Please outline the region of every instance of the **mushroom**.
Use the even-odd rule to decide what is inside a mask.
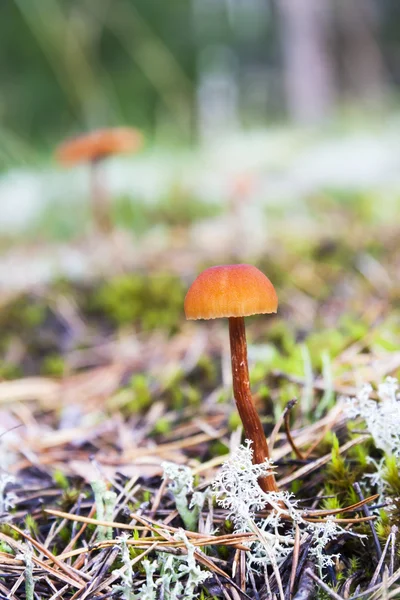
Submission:
[[[135,151],[141,147],[143,139],[141,133],[131,127],[118,127],[114,128],[101,129],[67,140],[56,149],[56,156],[60,163],[67,165],[71,165],[82,162],[89,162],[91,169],[91,198],[93,218],[98,229],[103,233],[109,233],[112,228],[112,219],[110,213],[109,196],[105,189],[101,174],[101,165],[104,159],[114,154]]]
[[[191,285],[185,298],[184,307],[186,318],[191,320],[229,317],[229,327],[234,396],[246,438],[252,441],[253,463],[260,464],[270,457],[266,437],[251,395],[248,366],[244,317],[255,314],[276,313],[278,302],[275,290],[269,279],[255,267],[244,263],[234,265],[216,266],[204,270]],[[260,487],[265,491],[277,491],[274,474],[259,479]]]

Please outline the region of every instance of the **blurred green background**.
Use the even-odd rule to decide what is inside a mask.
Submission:
[[[303,124],[324,122],[345,107],[380,110],[396,107],[400,72],[400,4],[394,0],[167,0],[4,0],[0,3],[0,149],[3,168],[20,160],[28,161],[50,152],[56,143],[68,135],[104,125],[131,124],[143,129],[151,140],[172,145],[192,143],[207,136],[237,129],[262,126],[287,120]]]
[[[90,231],[89,174],[85,166],[67,169],[56,164],[53,151],[64,138],[102,127],[128,125],[143,131],[146,142],[139,155],[113,158],[104,165],[105,186],[113,200],[113,221],[136,236],[154,227],[158,230],[147,243],[167,246],[166,229],[173,229],[172,242],[179,240],[174,228],[225,215],[216,227],[218,231],[233,230],[232,219],[252,230],[251,240],[259,240],[256,252],[262,252],[273,221],[293,223],[301,205],[304,213],[321,219],[328,231],[331,223],[322,216],[328,196],[337,207],[339,197],[360,207],[359,198],[367,198],[372,215],[390,220],[397,213],[400,190],[400,129],[398,89],[400,82],[400,3],[392,0],[142,0],[2,0],[0,6],[0,200],[3,208],[0,220],[0,243],[21,232],[27,239],[70,240]],[[201,248],[207,248],[216,237],[211,228],[206,232],[189,232],[186,242],[189,248],[203,234]],[[4,277],[0,268],[0,283],[11,271],[6,264]]]

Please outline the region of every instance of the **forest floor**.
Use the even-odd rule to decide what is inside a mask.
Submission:
[[[143,234],[114,231],[108,238],[91,233],[62,242],[26,242],[16,248],[4,241],[3,273],[11,276],[9,287],[2,278],[0,309],[0,598],[74,599],[119,597],[128,599],[219,598],[233,599],[400,598],[400,557],[397,525],[400,519],[399,404],[393,379],[380,388],[387,378],[400,375],[400,271],[398,203],[366,192],[325,192],[311,195],[299,205],[253,208],[246,180],[239,182],[228,208],[215,214],[204,214],[184,196],[163,214],[164,226]],[[228,333],[224,321],[185,322],[182,301],[191,282],[208,265],[246,261],[259,267],[272,281],[279,295],[279,314],[247,318],[249,361],[254,399],[268,436],[279,492],[276,496],[260,495],[245,446],[240,451],[241,429],[232,398]],[[32,256],[62,254],[67,249],[70,268],[56,277],[53,271],[37,276]],[[159,213],[137,213],[131,218],[160,219]],[[79,270],[84,255],[87,267]]]

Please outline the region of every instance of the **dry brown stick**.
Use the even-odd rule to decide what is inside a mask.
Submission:
[[[67,565],[66,565],[55,556],[46,548],[41,544],[34,539],[28,534],[23,531],[13,524],[9,524],[9,528],[10,527],[27,540],[37,549],[44,555],[52,561],[57,567],[71,578],[81,585],[85,583],[83,579],[77,575],[73,569]]]
[[[331,453],[329,453],[317,459],[310,464],[305,465],[293,473],[286,477],[278,481],[279,488],[299,478],[301,478],[313,471],[328,463],[331,459]],[[349,441],[343,445],[339,449],[339,453],[342,454],[348,450],[352,447],[370,438],[370,435],[362,435],[357,438]]]
[[[96,592],[97,593],[112,585],[128,568],[132,568],[135,564],[139,562],[153,550],[154,550],[157,544],[154,544],[130,561],[130,566],[123,566],[119,569],[112,571],[111,575],[97,587]]]
[[[131,517],[140,521],[144,525],[137,525],[125,524],[116,522],[102,521],[92,518],[75,515],[51,509],[46,509],[45,512],[54,516],[71,520],[99,526],[109,527],[129,530],[133,531],[137,529],[142,530],[150,530],[157,535],[171,541],[171,537],[166,537],[163,533],[163,529],[171,533],[177,533],[180,529],[162,523],[158,523],[149,518],[145,518],[140,516],[135,513],[131,513]],[[254,538],[254,534],[250,533],[246,533],[228,534],[220,536],[206,536],[198,532],[185,531],[187,537],[194,540],[198,540],[198,544],[201,545],[205,542],[211,540],[211,542],[233,544],[238,540],[250,540]],[[148,540],[141,538],[135,541],[139,544],[144,543],[148,543]],[[100,548],[101,543],[93,545]],[[62,555],[64,559],[66,555],[64,552]]]
[[[313,579],[308,575],[308,568],[305,568],[300,577],[299,585],[296,593],[293,597],[293,600],[314,600],[315,596],[315,583]],[[310,561],[307,561],[306,564],[310,568],[314,568],[314,564]]]
[[[83,534],[89,523],[88,521],[82,521],[83,523],[82,527],[80,529],[64,549],[63,554],[67,552],[73,548],[73,547],[78,541],[82,534]],[[95,507],[94,503],[90,510],[89,514],[89,518],[91,518],[94,513],[95,515],[96,509],[96,505]],[[77,519],[76,522],[80,522]]]
[[[78,583],[76,580],[53,568],[39,559],[34,555],[32,557],[32,561],[37,565],[50,574],[73,587],[80,589],[84,587],[84,584]],[[19,552],[24,552],[24,548],[21,543],[17,542],[8,536],[0,532],[0,538],[12,547],[17,548]]]
[[[10,594],[13,595],[17,592],[22,583],[24,582],[25,578],[25,570],[18,578],[17,580],[12,587],[10,591]]]
[[[71,600],[77,600],[77,598],[81,598],[81,600],[85,600],[85,598],[92,597],[95,592],[96,587],[102,582],[97,580],[102,577],[105,572],[109,569],[117,557],[119,549],[115,547],[114,548],[110,548],[104,560],[98,567],[95,573],[91,573],[91,580],[87,583],[86,588],[75,593]]]
[[[378,564],[382,556],[382,551],[376,531],[373,524],[371,522],[370,527],[378,559]],[[358,482],[356,482],[352,485],[361,501],[363,501],[364,497],[360,486]],[[371,516],[370,510],[365,502],[362,507],[365,516]],[[375,496],[378,497],[378,495]]]
[[[287,413],[294,406],[297,401],[296,397],[295,399],[290,400],[279,417],[273,429],[269,438],[269,448],[271,453],[272,453],[279,430],[283,423]]]
[[[104,521],[100,520],[90,517],[85,517],[80,515],[76,515],[53,509],[45,509],[45,513],[61,518],[64,518],[73,521],[81,522],[87,525],[90,524],[100,526],[117,528],[131,530],[139,529],[139,530],[147,528],[148,530],[148,527],[137,526],[129,524],[110,521]],[[92,508],[90,512],[95,512]]]
[[[372,521],[376,519],[378,517],[375,515],[371,515],[367,517],[349,518],[335,518],[331,519],[331,522],[338,523],[359,523]],[[305,520],[309,522],[316,523],[325,523],[328,521],[324,519],[317,519],[306,517]]]
[[[296,572],[299,559],[300,543],[300,530],[297,523],[296,524],[295,531],[295,535],[293,552],[292,565],[289,584],[289,598],[291,599],[293,595],[295,582],[296,578]]]
[[[247,591],[246,590],[246,554],[243,550],[239,550],[239,565],[240,583],[240,587],[243,592]]]
[[[331,426],[328,422],[323,429],[321,434],[320,435],[315,441],[307,450],[305,454],[304,458],[308,458],[314,450],[314,449],[318,447],[321,442],[324,438],[327,432],[331,430]]]
[[[291,409],[297,401],[297,399],[293,399],[287,406],[284,413],[284,423],[285,431],[287,439],[293,450],[296,456],[302,461],[305,457],[301,451],[297,447],[293,438],[291,434],[290,427],[290,421],[289,423],[290,415],[290,411]]]
[[[373,587],[378,580],[381,570],[382,570],[383,562],[386,556],[389,547],[390,539],[390,533],[387,539],[382,553],[381,551],[381,553],[380,558],[375,570],[375,571],[370,582],[369,587]]]
[[[327,594],[335,600],[343,600],[343,598],[333,590],[326,584],[309,568],[305,569],[305,574],[310,577],[317,583],[320,588],[324,590]]]
[[[153,501],[149,514],[152,519],[155,515],[157,511],[166,488],[168,484],[167,479],[163,479],[162,483],[158,489]]]
[[[197,549],[194,553],[197,560],[204,566],[210,570],[215,574],[224,577],[229,583],[231,585],[245,597],[251,600],[249,596],[244,592],[240,588],[229,576],[228,574],[213,563],[211,559],[198,550]]]
[[[382,587],[382,583],[380,583],[375,586],[357,594],[353,595],[349,600],[357,600],[367,595],[371,594],[368,600],[374,600],[380,596],[376,596],[376,593],[381,591]],[[392,576],[388,578],[387,583],[388,588],[400,578],[400,568],[394,572]]]
[[[139,517],[144,523],[148,522],[158,527],[162,527],[171,532],[175,533],[183,529],[181,528],[177,528],[169,525],[164,522],[163,523],[159,523],[149,517]],[[189,538],[200,539],[204,539],[204,534],[196,532],[188,531],[185,530],[185,535]],[[236,534],[227,534],[227,536],[221,536],[217,538],[220,539],[223,537],[229,537],[238,536],[246,538],[248,537],[249,539],[254,537],[254,534],[247,532]],[[134,518],[137,516],[135,513],[131,513],[131,517]]]
[[[6,588],[0,581],[0,592],[1,590],[4,594],[4,598],[7,598],[7,600],[18,600],[18,598],[12,594],[11,593],[8,588]]]
[[[304,511],[304,513],[311,517],[324,516],[328,516],[341,513],[353,511],[357,510],[363,506],[367,503],[372,502],[378,498],[380,494],[375,494],[363,499],[358,502],[343,508],[334,509],[326,510],[320,510]]]
[[[390,532],[391,540],[391,552],[390,559],[389,572],[389,576],[392,576],[394,571],[394,566],[396,550],[396,534],[397,534],[399,530],[397,526],[393,525],[391,528],[391,534]]]
[[[255,576],[252,570],[250,569],[249,568],[247,572],[252,588],[253,592],[253,596],[255,600],[260,600],[260,596],[257,590],[257,584],[256,586]]]

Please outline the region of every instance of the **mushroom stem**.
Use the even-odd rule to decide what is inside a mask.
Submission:
[[[91,160],[91,200],[94,223],[99,231],[104,234],[109,234],[112,230],[112,221],[110,213],[110,200],[104,183],[103,158],[99,158]]]
[[[229,317],[229,326],[234,396],[239,414],[242,422],[246,438],[252,440],[253,458],[253,464],[259,464],[264,463],[265,458],[269,458],[269,451],[262,424],[255,407],[250,388],[247,354],[247,346],[244,321],[244,317]],[[259,479],[260,487],[266,492],[278,490],[274,475],[272,474]]]

